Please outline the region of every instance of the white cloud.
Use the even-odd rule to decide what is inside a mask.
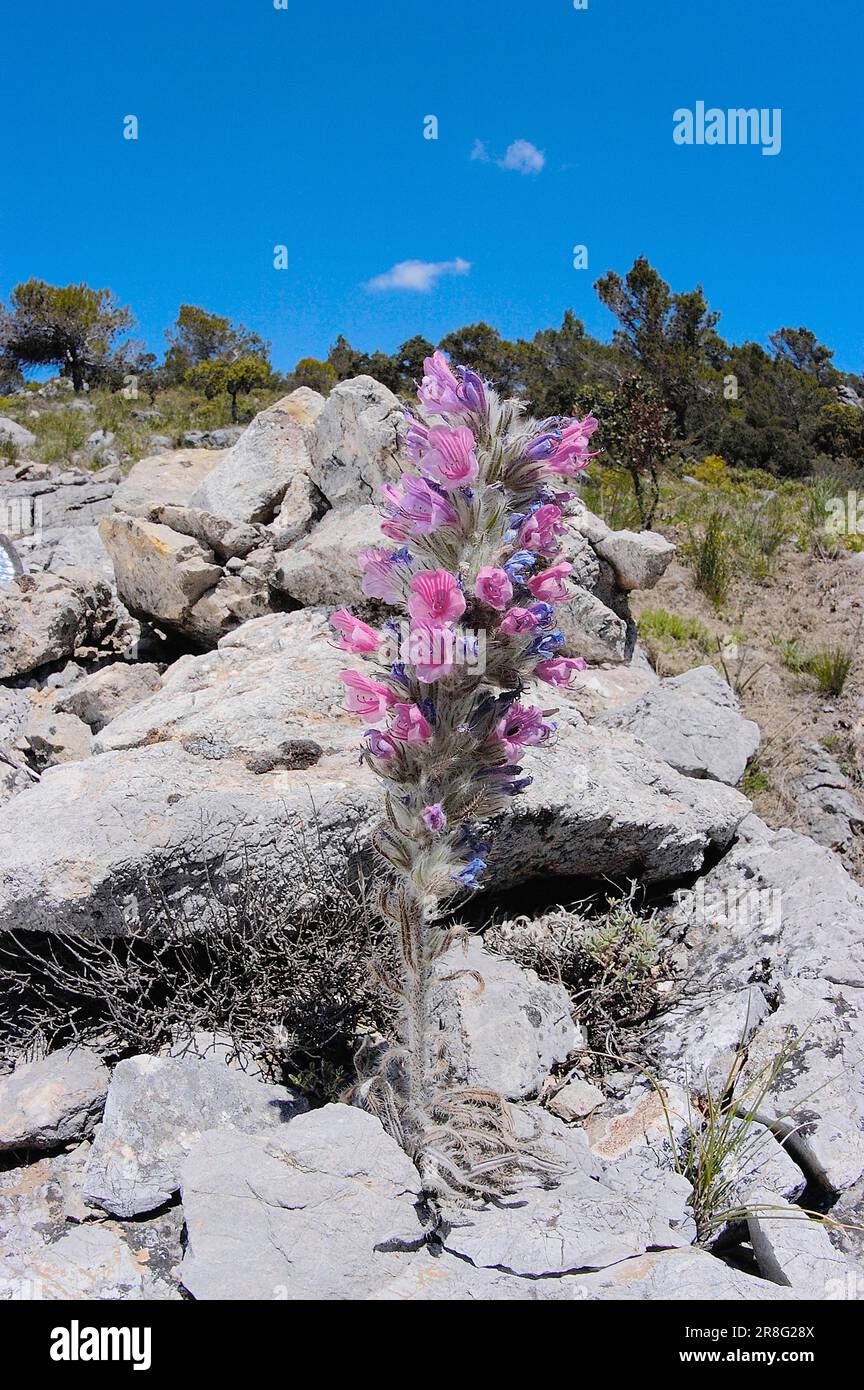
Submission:
[[[524,175],[540,173],[545,165],[545,155],[529,141],[518,139],[509,146],[503,159],[498,161],[499,167],[504,169],[518,172]]]
[[[484,142],[478,138],[475,141],[469,158],[473,161],[489,162],[490,157]]]
[[[442,276],[455,275],[463,276],[469,274],[471,263],[459,257],[453,260],[433,263],[419,260],[407,260],[397,264],[387,271],[368,282],[367,288],[374,291],[403,290],[425,293],[430,291]]]

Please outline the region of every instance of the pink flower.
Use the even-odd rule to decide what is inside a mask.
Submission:
[[[519,546],[547,557],[558,553],[560,536],[564,533],[565,525],[561,509],[553,504],[545,504],[527,517],[519,533]]]
[[[457,519],[456,513],[448,500],[432,488],[426,480],[406,473],[398,484],[388,483],[382,485],[381,490],[390,514],[389,518],[381,523],[381,531],[391,539],[405,541],[415,534],[430,534],[445,524],[454,524]]]
[[[545,660],[537,664],[534,668],[534,675],[540,679],[554,686],[561,687],[566,687],[571,684],[573,675],[578,671],[587,670],[587,662],[581,658],[571,658],[559,657]]]
[[[590,414],[582,420],[572,419],[560,432],[560,436],[554,440],[554,447],[546,462],[549,470],[564,476],[576,476],[586,468],[590,459],[597,455],[588,451],[588,443],[591,436],[598,427],[599,422]]]
[[[403,580],[408,577],[405,570],[399,570],[394,553],[375,547],[365,549],[358,554],[358,562],[363,574],[361,585],[362,592],[368,596],[379,598],[391,605],[401,604],[404,590]]]
[[[573,567],[570,563],[563,561],[527,580],[527,586],[535,599],[552,604],[568,600],[569,594],[563,582],[564,578],[572,572]]]
[[[406,414],[407,425],[406,436],[406,451],[413,462],[419,462],[421,455],[428,447],[429,427],[412,415]]]
[[[367,730],[368,751],[374,756],[386,761],[394,756],[397,751],[397,745],[390,735],[374,729]]]
[[[497,736],[510,758],[516,760],[520,755],[520,748],[527,746],[536,746],[546,741],[555,730],[555,725],[544,720],[540,708],[513,703],[506,715],[498,723],[496,730]]]
[[[425,807],[422,813],[422,819],[431,833],[438,834],[446,828],[447,824],[447,817],[439,803],[434,803]]]
[[[418,705],[413,703],[397,702],[393,707],[389,733],[393,738],[406,743],[418,743],[427,741],[431,736],[431,729]]]
[[[532,631],[538,626],[539,618],[527,608],[515,606],[504,615],[499,628],[501,632],[511,636]]]
[[[465,611],[466,601],[455,577],[446,570],[439,569],[434,571],[422,571],[414,575],[411,581],[411,596],[408,601],[408,609],[412,618],[419,622],[442,624],[457,620]]]
[[[503,569],[491,566],[484,566],[478,571],[475,587],[475,597],[486,606],[497,611],[503,611],[513,596],[513,586],[509,577]]]
[[[424,376],[418,392],[418,398],[425,409],[434,414],[459,413],[466,413],[469,407],[460,395],[460,383],[452,371],[443,353],[439,350],[434,353],[432,357],[424,360]]]
[[[389,707],[394,703],[395,697],[387,686],[352,670],[340,671],[340,678],[346,686],[345,708],[350,712],[360,715],[372,723],[380,722],[385,716]]]
[[[328,622],[339,635],[339,647],[353,654],[363,654],[376,651],[380,643],[380,636],[372,627],[356,618],[347,609],[343,608],[333,613]]]
[[[454,662],[454,634],[450,626],[421,622],[412,625],[409,636],[409,659],[420,681],[426,684],[433,683],[452,670]]]
[[[475,451],[476,443],[472,431],[465,426],[455,429],[438,427],[428,430],[425,448],[421,450],[419,462],[423,472],[448,491],[465,486],[477,478],[479,467]]]

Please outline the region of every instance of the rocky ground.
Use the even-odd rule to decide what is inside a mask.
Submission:
[[[472,909],[489,940],[471,939],[466,968],[484,976],[438,983],[435,1016],[453,1040],[461,1078],[494,1086],[513,1103],[517,1126],[538,1134],[557,1161],[556,1180],[532,1181],[501,1207],[434,1211],[423,1201],[414,1167],[374,1118],[273,1067],[267,1047],[242,1049],[218,1027],[141,1048],[94,1040],[21,1057],[7,1038],[0,1078],[0,1297],[117,1299],[766,1299],[860,1297],[864,1200],[864,893],[832,849],[819,801],[834,772],[813,766],[813,838],[760,821],[739,788],[760,748],[760,730],[711,664],[660,678],[638,645],[631,596],[672,583],[674,547],[658,535],[615,530],[575,502],[566,545],[580,588],[566,615],[569,649],[590,661],[575,690],[560,693],[558,740],[517,809],[497,826],[491,878],[506,897]],[[27,519],[14,540],[25,571],[0,586],[0,934],[37,952],[60,932],[91,941],[127,940],[157,905],[187,922],[204,920],[214,867],[236,879],[278,860],[288,879],[301,874],[298,845],[311,836],[323,864],[361,861],[379,811],[378,790],[357,757],[357,725],[342,712],[341,655],[328,644],[327,612],[357,599],[356,552],[378,541],[376,487],[397,472],[402,406],[386,388],[362,376],[322,396],[303,388],[261,413],[239,438],[197,441],[228,447],[165,449],[133,465],[61,470],[20,457],[0,470],[3,514]],[[647,1007],[606,1030],[567,975],[542,966],[557,907],[631,881],[659,940],[640,978]],[[696,1157],[707,1114],[723,1093],[747,1131],[722,1159],[713,1188]],[[506,946],[529,925],[537,956]],[[830,813],[854,822],[858,804],[834,799]]]

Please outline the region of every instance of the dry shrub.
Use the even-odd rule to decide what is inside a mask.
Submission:
[[[77,1040],[110,1056],[154,1051],[195,1032],[224,1033],[241,1055],[263,1058],[270,1072],[324,1099],[333,1098],[350,1077],[353,1045],[359,1029],[386,1027],[386,1007],[372,964],[385,945],[362,878],[348,866],[334,870],[323,857],[298,841],[288,868],[274,862],[252,865],[247,857],[231,882],[213,870],[202,904],[187,914],[156,880],[146,883],[141,899],[148,905],[143,919],[124,937],[88,937],[72,932],[0,934],[0,1053],[9,1058],[33,1055]],[[191,883],[195,876],[190,862],[185,873]]]

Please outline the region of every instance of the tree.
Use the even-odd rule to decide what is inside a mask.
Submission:
[[[206,362],[223,359],[236,360],[248,357],[256,357],[269,365],[269,343],[243,325],[234,326],[229,318],[214,314],[197,306],[185,304],[180,307],[175,324],[166,333],[168,344],[165,356],[166,375],[172,384],[178,384],[184,380],[188,372]]]
[[[291,383],[292,389],[305,386],[322,394],[327,394],[337,382],[336,370],[330,362],[308,357],[298,361],[291,376]]]
[[[339,335],[336,341],[330,349],[327,360],[333,368],[336,374],[337,381],[342,381],[363,373],[365,369],[365,364],[368,359],[353,347],[343,335]]]
[[[119,334],[129,330],[134,321],[129,308],[121,306],[110,289],[94,289],[85,284],[57,287],[36,279],[14,286],[10,298],[10,310],[0,312],[0,357],[6,370],[37,365],[57,365],[63,376],[70,378],[76,392],[101,380],[109,369],[114,341]]]
[[[599,393],[588,388],[581,395],[581,408],[595,408],[601,425],[595,440],[612,463],[624,467],[630,476],[641,522],[645,529],[651,530],[660,495],[659,470],[672,448],[668,425],[668,414],[653,384],[637,375],[630,375],[613,390]]]
[[[237,400],[240,395],[267,385],[271,378],[270,366],[259,357],[250,355],[233,361],[225,359],[212,359],[199,364],[188,372],[187,377],[191,385],[203,391],[208,400],[224,394],[229,396],[231,404],[231,420],[236,423],[238,418]]]
[[[819,343],[814,333],[803,327],[796,329],[785,327],[769,335],[769,342],[774,352],[776,361],[789,364],[798,370],[814,376],[820,385],[833,385],[839,378],[839,374],[832,364],[833,351]]]
[[[124,388],[131,385],[127,378],[134,378],[134,390],[143,390],[147,396],[151,405],[154,405],[158,395],[168,385],[165,364],[159,364],[156,356],[153,352],[138,351],[127,358],[124,364]]]
[[[595,288],[601,301],[620,321],[612,341],[654,383],[674,417],[679,434],[685,438],[688,432],[688,415],[699,396],[709,386],[699,381],[703,374],[718,367],[725,358],[726,348],[715,329],[720,314],[710,311],[701,286],[685,294],[674,293],[645,257],[638,257],[623,281],[614,270],[597,280]]]

